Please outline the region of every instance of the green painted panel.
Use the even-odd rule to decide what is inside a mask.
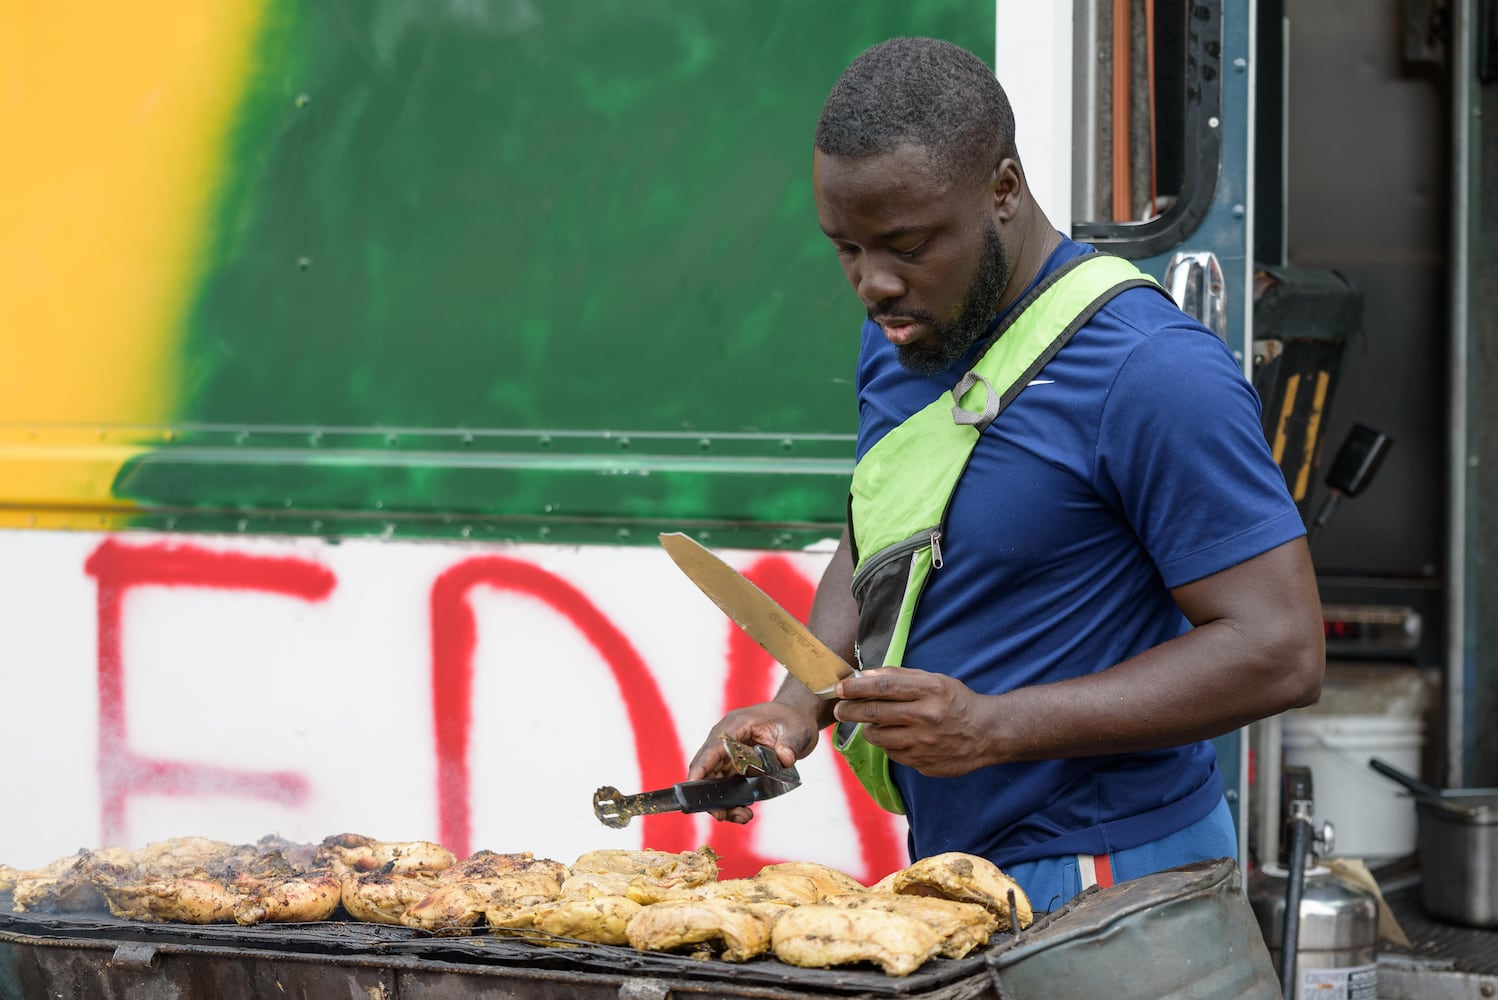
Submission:
[[[841,521],[855,419],[852,374],[860,310],[816,224],[809,184],[811,137],[820,104],[844,64],[869,44],[896,34],[933,34],[991,55],[992,0],[378,0],[274,6],[233,141],[230,180],[221,194],[181,362],[190,390],[179,425],[250,431],[232,448],[195,444],[191,434],[129,466],[116,485],[121,496],[178,509],[389,511],[549,519],[559,505],[588,520],[693,518],[831,524]],[[431,433],[421,459],[392,462],[388,443],[352,442],[336,462],[313,435],[373,428]],[[463,429],[514,434],[507,445],[472,452]],[[539,458],[513,442],[545,437],[548,453]],[[620,466],[618,438],[645,441]],[[283,436],[262,452],[263,427]]]

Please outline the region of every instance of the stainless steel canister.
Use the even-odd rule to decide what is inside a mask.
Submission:
[[[1327,868],[1317,865],[1306,870],[1300,905],[1294,997],[1298,1000],[1377,1000],[1377,901],[1370,892],[1344,881]],[[1266,865],[1254,873],[1249,882],[1249,899],[1274,962],[1279,967],[1289,875],[1281,865]]]

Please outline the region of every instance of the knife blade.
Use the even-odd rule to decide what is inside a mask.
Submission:
[[[680,532],[659,534],[660,542],[677,565],[739,628],[817,695],[825,699],[835,698],[833,690],[840,679],[855,675],[853,667],[809,631],[799,620],[731,566],[695,540]]]

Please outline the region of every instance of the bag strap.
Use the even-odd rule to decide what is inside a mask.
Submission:
[[[1018,395],[1034,377],[1113,296],[1131,287],[1160,287],[1125,259],[1094,251],[1069,260],[1030,290],[986,337],[983,352],[954,387],[892,429],[868,450],[855,468],[848,513],[849,526],[862,525],[866,536],[860,545],[856,530],[851,533],[855,566],[860,565],[859,550],[872,553],[908,537],[909,533],[936,523],[979,436]]]
[[[959,424],[971,424],[981,433],[1065,345],[1112,297],[1131,287],[1152,287],[1163,292],[1155,281],[1125,259],[1106,253],[1090,253],[1071,259],[1034,287],[987,338],[988,347],[953,389],[952,420]],[[977,413],[962,407],[961,400],[980,383],[987,389],[984,404]]]

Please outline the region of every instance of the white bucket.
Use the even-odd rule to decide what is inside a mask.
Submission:
[[[1419,776],[1424,724],[1418,719],[1383,716],[1318,714],[1304,711],[1286,713],[1282,718],[1284,765],[1309,767],[1312,773],[1314,827],[1330,821],[1334,828],[1333,858],[1387,859],[1414,854],[1417,843],[1417,817],[1413,798],[1397,783],[1373,770],[1367,762],[1374,756],[1411,775]]]

